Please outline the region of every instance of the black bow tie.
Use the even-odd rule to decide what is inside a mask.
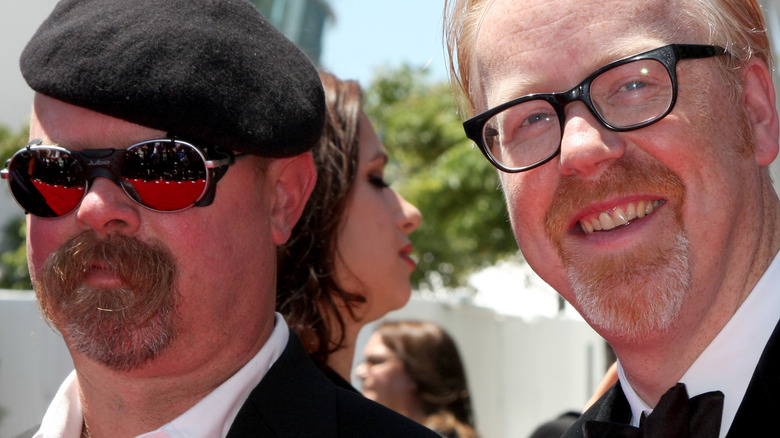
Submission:
[[[722,414],[724,395],[721,391],[708,392],[689,399],[684,384],[679,383],[664,394],[654,409],[647,417],[643,415],[638,428],[628,425],[605,421],[587,421],[583,426],[584,438],[718,438]]]

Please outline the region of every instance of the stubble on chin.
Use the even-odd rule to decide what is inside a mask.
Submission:
[[[645,252],[625,254],[608,257],[595,257],[578,254],[565,254],[568,278],[577,302],[578,309],[586,320],[601,332],[633,341],[640,341],[652,333],[663,332],[673,324],[677,317],[686,293],[691,284],[689,245],[683,233],[675,233],[670,246],[656,247]]]
[[[627,339],[639,340],[655,332],[664,331],[674,323],[691,282],[691,265],[688,240],[683,225],[681,211],[685,194],[683,182],[667,168],[659,163],[641,163],[629,157],[610,164],[597,181],[584,182],[574,177],[564,177],[557,188],[546,218],[545,229],[547,236],[553,243],[562,262],[576,302],[575,306],[586,320],[601,332]],[[607,254],[594,254],[567,244],[566,239],[575,239],[582,236],[571,236],[570,221],[580,209],[598,202],[631,193],[654,193],[661,194],[674,201],[669,207],[674,209],[674,229],[650,242],[644,242],[631,249]]]
[[[158,356],[175,339],[176,299],[175,283],[177,268],[173,255],[161,243],[149,244],[127,236],[112,235],[100,240],[92,233],[84,232],[71,239],[48,257],[35,284],[35,291],[43,314],[63,335],[72,349],[103,365],[119,371],[128,371],[139,367]],[[94,287],[85,282],[85,275],[97,265],[120,279],[119,287]]]

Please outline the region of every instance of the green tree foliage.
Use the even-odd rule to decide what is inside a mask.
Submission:
[[[5,224],[0,235],[0,288],[15,289],[31,289],[31,284],[28,273],[25,242],[26,227],[24,219],[21,215],[16,219],[12,220]],[[26,127],[14,133],[6,127],[0,126],[0,164],[4,165],[6,160],[27,143],[29,129]],[[8,190],[7,185],[3,180],[0,190]]]
[[[366,92],[366,109],[393,161],[388,167],[389,180],[398,182],[393,187],[422,211],[423,219],[422,226],[411,236],[420,261],[412,281],[419,286],[432,286],[440,284],[451,287],[464,285],[467,275],[504,257],[517,254],[518,250],[509,224],[504,199],[499,186],[496,172],[470,140],[466,139],[450,88],[446,82],[432,83],[427,76],[427,71],[404,67],[379,71]]]

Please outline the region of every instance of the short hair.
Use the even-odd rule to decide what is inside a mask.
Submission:
[[[338,308],[345,305],[350,318],[357,319],[352,309],[355,303],[366,301],[361,295],[346,292],[336,283],[334,274],[338,233],[351,189],[356,179],[359,149],[359,123],[362,112],[362,94],[359,84],[354,81],[343,81],[326,72],[319,72],[325,92],[326,120],[322,138],[312,151],[317,171],[316,185],[288,242],[278,248],[277,310],[284,316],[290,328],[300,336],[306,349],[320,368],[325,368],[329,355],[343,346],[345,321]],[[329,318],[334,318],[340,329],[335,330]],[[340,333],[340,338],[333,340],[334,333]]]
[[[466,118],[475,114],[475,107],[469,93],[471,76],[470,71],[481,19],[487,6],[492,0],[445,0],[445,6],[443,32],[447,49],[447,60],[453,89],[461,115]]]
[[[736,67],[744,66],[755,57],[762,59],[770,69],[773,65],[769,41],[761,8],[756,0],[685,0],[687,5],[680,18],[690,25],[699,24],[706,31],[709,44],[716,44],[726,47],[737,62]],[[475,115],[476,110],[473,99],[469,92],[471,88],[471,71],[479,26],[486,9],[493,0],[446,0],[443,31],[447,49],[447,58],[451,81],[461,114],[464,118]]]
[[[407,321],[388,321],[379,325],[376,331],[385,346],[396,354],[403,364],[405,371],[415,384],[426,416],[423,424],[446,436],[450,436],[454,430],[460,438],[476,436],[474,429],[474,419],[464,366],[454,340],[443,328],[433,322],[405,320]]]
[[[764,61],[768,67],[772,68],[773,62],[769,39],[761,7],[756,0],[689,0],[691,7],[685,10],[693,22],[699,22],[709,30],[709,44],[717,44],[727,48],[730,54],[741,63],[745,64],[756,57]]]

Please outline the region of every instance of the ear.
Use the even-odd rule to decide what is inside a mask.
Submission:
[[[755,154],[757,163],[761,166],[767,166],[774,160],[778,153],[779,126],[778,121],[778,116],[775,104],[776,97],[771,73],[765,63],[758,58],[754,58],[745,68],[743,76],[743,102],[753,133],[756,146]]]
[[[274,202],[271,212],[272,237],[275,245],[281,245],[289,239],[292,230],[299,219],[314,187],[316,182],[316,169],[311,152],[302,154],[287,158],[273,159],[268,172],[274,176]]]

